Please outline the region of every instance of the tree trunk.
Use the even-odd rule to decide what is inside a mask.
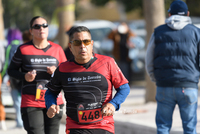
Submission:
[[[74,14],[75,7],[75,3],[74,5],[75,1],[73,0],[56,0],[57,7],[59,10],[57,11],[59,11],[57,15],[58,17],[59,25],[59,29],[57,37],[58,37],[59,44],[64,50],[68,45],[69,39],[66,33],[67,30],[72,27],[75,19],[75,12]]]
[[[117,9],[120,16],[120,21],[126,21],[127,19],[126,13],[125,10],[125,5],[124,7],[123,3],[119,2],[117,2]]]
[[[164,0],[143,0],[144,16],[145,16],[146,26],[147,33],[146,40],[146,48],[153,31],[154,33],[154,28],[162,24],[164,24],[165,17],[164,6]],[[151,82],[150,78],[149,78],[146,73],[146,93],[145,98],[146,102],[153,101],[155,101],[156,89],[155,83]]]
[[[3,15],[3,11],[2,0],[0,0],[0,34],[1,32],[0,37],[0,41],[3,41],[5,39],[4,34],[4,26]]]

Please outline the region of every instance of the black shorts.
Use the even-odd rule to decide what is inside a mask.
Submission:
[[[102,129],[69,129],[68,131],[70,132],[66,133],[67,134],[114,134],[110,132]]]

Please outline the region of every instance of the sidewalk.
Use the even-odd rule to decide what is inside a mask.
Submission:
[[[156,134],[155,116],[156,112],[156,102],[145,103],[145,89],[142,87],[132,87],[129,95],[125,102],[121,105],[120,111],[116,112],[115,112],[114,116],[115,122],[115,134]],[[172,127],[171,132],[170,134],[183,134],[182,127],[181,119],[180,118],[179,110],[176,106],[173,117],[173,123]],[[12,120],[6,120],[6,124],[8,129],[9,130],[5,131],[0,130],[0,134],[26,134],[26,131],[22,129],[13,129],[14,125],[15,127],[15,122],[12,118]],[[61,122],[62,122],[60,126],[60,130],[59,134],[65,134],[65,113],[64,115]],[[200,134],[200,104],[199,102],[198,105],[198,113],[197,134]],[[200,103],[200,91],[199,93],[199,101]],[[136,111],[140,111],[137,114]]]

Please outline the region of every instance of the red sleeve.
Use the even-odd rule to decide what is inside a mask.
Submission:
[[[59,65],[63,62],[67,61],[66,55],[65,55],[64,51],[60,45],[50,41],[48,41],[48,42],[56,47],[55,49],[59,51],[59,56],[58,54],[59,58],[58,56]]]
[[[123,74],[121,70],[118,66],[114,59],[112,58],[110,61],[110,65],[111,79],[112,83],[115,88],[116,89],[120,87],[120,86],[125,84],[129,82],[128,81]]]
[[[62,48],[61,47],[59,54],[59,65],[63,62],[67,61],[66,55],[65,54]]]

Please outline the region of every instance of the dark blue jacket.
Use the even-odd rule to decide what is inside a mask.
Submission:
[[[186,25],[183,29],[179,30],[174,30],[169,27],[165,24],[156,28],[154,33],[155,39],[154,63],[154,73],[156,81],[157,86],[164,87],[192,87],[197,88],[197,85],[199,81],[199,55],[200,35],[200,31],[198,28],[191,24]]]

